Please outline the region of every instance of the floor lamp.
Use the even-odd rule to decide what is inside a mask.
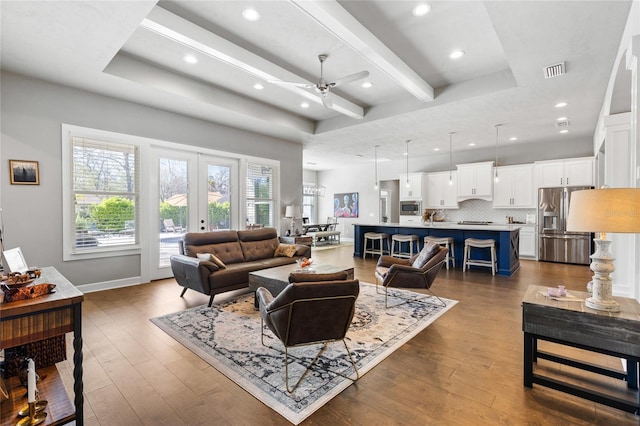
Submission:
[[[612,298],[612,279],[610,275],[614,270],[614,259],[611,254],[610,249],[611,241],[606,239],[606,232],[619,233],[640,233],[640,188],[603,188],[572,192],[567,223],[567,232],[596,232],[595,245],[595,251],[590,257],[592,261],[590,267],[594,274],[593,279],[592,296],[585,301],[585,305],[593,309],[614,312],[618,312],[620,308],[618,303]]]

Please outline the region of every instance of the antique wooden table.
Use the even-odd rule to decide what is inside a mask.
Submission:
[[[75,395],[74,400],[75,407],[70,403],[55,366],[39,369],[36,363],[36,370],[43,379],[37,384],[41,399],[48,400],[46,424],[63,424],[75,420],[76,425],[83,425],[82,337],[81,306],[85,296],[81,292],[53,267],[41,268],[42,275],[35,283],[51,283],[56,285],[56,292],[32,299],[5,303],[0,303],[0,348],[9,348],[68,333],[73,332],[74,391]],[[8,381],[10,399],[2,402],[1,415],[1,425],[12,425],[16,423],[16,413],[27,401],[25,388],[19,385],[17,376]]]
[[[522,303],[522,326],[524,333],[524,386],[532,388],[534,383],[640,415],[640,410],[638,366],[640,362],[640,305],[636,300],[616,297],[622,309],[616,313],[594,310],[585,306],[584,301],[590,295],[586,292],[570,291],[577,301],[558,301],[546,296],[547,288],[533,285],[528,288]],[[539,358],[549,360],[565,365],[598,374],[626,381],[627,388],[611,386],[600,389],[589,388],[566,381],[557,376],[553,378],[534,373],[534,365]],[[542,340],[608,355],[626,360],[627,371],[608,368],[590,363],[538,350],[538,340]]]

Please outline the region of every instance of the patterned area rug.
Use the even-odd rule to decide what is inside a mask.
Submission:
[[[316,368],[307,373],[298,388],[291,394],[286,391],[284,365],[284,348],[279,340],[265,327],[265,344],[270,347],[262,346],[260,338],[260,314],[254,307],[254,294],[243,294],[232,300],[215,304],[210,309],[205,305],[151,319],[153,323],[265,404],[294,424],[298,424],[350,385],[352,381]],[[362,282],[352,325],[347,335],[347,343],[357,364],[361,376],[371,369],[456,304],[454,300],[444,299],[447,308],[416,301],[385,309],[384,304],[384,295],[376,293],[375,285]],[[318,362],[347,376],[355,376],[342,342],[336,342],[328,345]],[[289,349],[290,367],[290,383],[294,383],[317,353],[319,346],[309,346]],[[423,294],[395,289],[390,293],[389,306],[403,302],[391,294],[414,300],[422,298]]]

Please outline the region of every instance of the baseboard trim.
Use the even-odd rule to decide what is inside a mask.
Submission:
[[[132,277],[123,279],[94,283],[79,285],[75,286],[83,293],[88,293],[106,290],[119,288],[137,285],[141,284],[141,277]]]

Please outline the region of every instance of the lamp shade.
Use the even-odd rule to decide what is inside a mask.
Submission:
[[[293,218],[294,216],[294,206],[292,205],[288,205],[290,206],[286,206],[285,215],[286,218]]]
[[[572,192],[566,229],[570,232],[600,232],[623,233],[640,233],[640,188],[603,188]]]

